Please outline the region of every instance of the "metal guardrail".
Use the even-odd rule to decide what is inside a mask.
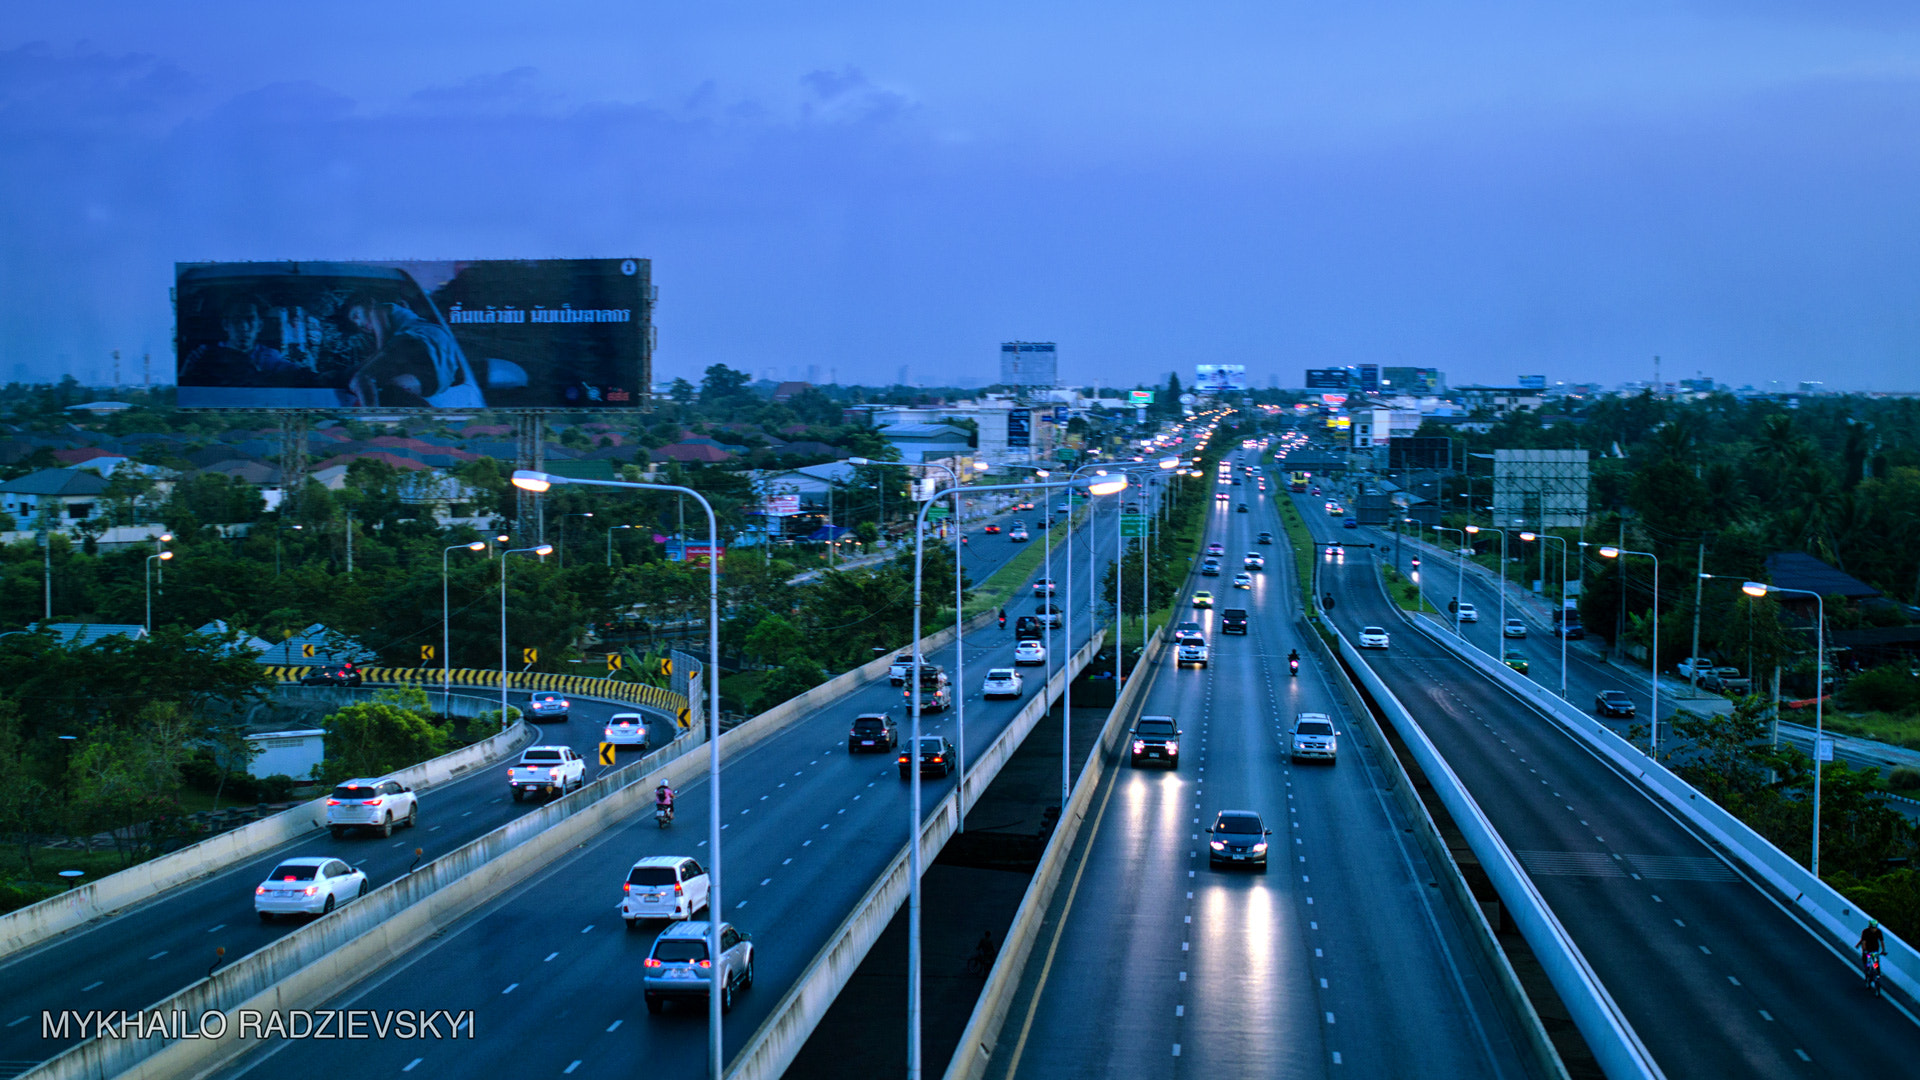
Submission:
[[[1648,1079],[1665,1076],[1616,1003],[1494,827],[1412,715],[1355,648],[1328,620],[1321,624],[1333,636],[1341,656],[1382,709],[1390,714],[1405,743],[1477,858],[1609,1080]]]
[[[689,708],[685,695],[648,685],[596,677],[535,672],[507,672],[508,690],[551,691],[637,704],[661,710],[677,717]],[[443,674],[439,669],[421,668],[363,667],[358,669],[365,683],[415,687],[430,691],[443,685]],[[455,687],[501,687],[501,673],[497,670],[453,669],[445,680]],[[331,670],[333,665],[262,665],[279,682],[295,682],[318,671]]]

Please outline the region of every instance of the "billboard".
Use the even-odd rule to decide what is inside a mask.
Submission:
[[[1380,367],[1376,364],[1360,364],[1358,368],[1358,388],[1361,393],[1368,394],[1378,393],[1380,389]]]
[[[1429,470],[1451,468],[1453,463],[1452,439],[1444,437],[1409,437],[1393,437],[1389,444],[1388,469],[1393,470]]]
[[[651,382],[650,261],[643,259],[562,260],[176,263],[175,301],[178,404],[186,408],[432,409],[438,410],[631,408],[641,406]]]
[[[801,497],[797,494],[781,494],[767,496],[764,506],[763,513],[768,516],[793,516],[801,513]]]
[[[1056,342],[1006,342],[1001,345],[1001,384],[1018,387],[1037,387],[1052,388],[1058,386]]]
[[[1528,389],[1545,389],[1547,381],[1545,375],[1519,375],[1517,384],[1519,388]]]
[[[1007,424],[1007,444],[1009,448],[1031,448],[1032,410],[1022,408],[1009,410]]]
[[[1305,369],[1305,389],[1348,390],[1350,385],[1350,371],[1345,368],[1329,368],[1325,369]]]
[[[1201,393],[1215,393],[1247,390],[1245,365],[1233,364],[1196,364],[1194,389]]]
[[[1132,390],[1129,394],[1129,404],[1136,407],[1141,406],[1152,405],[1155,401],[1155,391],[1149,390]]]

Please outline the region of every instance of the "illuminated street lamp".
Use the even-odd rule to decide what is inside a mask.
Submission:
[[[637,527],[630,524],[610,526],[606,535],[606,564],[610,569],[612,565],[612,533],[616,531],[633,529]]]
[[[1651,706],[1650,711],[1650,752],[1657,757],[1659,728],[1658,719],[1658,668],[1659,658],[1658,645],[1659,623],[1659,560],[1653,553],[1634,551],[1612,546],[1602,546],[1597,549],[1599,555],[1605,558],[1616,559],[1624,555],[1634,555],[1653,559],[1652,646],[1650,661]]]
[[[171,551],[163,551],[157,554],[146,557],[145,565],[146,573],[146,630],[150,636],[153,623],[152,612],[152,573],[153,563],[157,561],[163,563],[174,558],[175,553]]]
[[[709,695],[708,764],[710,813],[709,842],[712,854],[709,869],[709,956],[721,957],[719,914],[722,910],[721,826],[719,737],[720,717],[718,607],[719,539],[716,516],[710,502],[700,492],[683,486],[625,481],[591,480],[560,476],[531,470],[515,470],[511,480],[516,487],[539,495],[556,485],[571,484],[638,490],[667,491],[694,498],[706,513],[709,526],[708,568],[709,572],[709,662],[703,677]],[[711,970],[713,982],[709,989],[709,1019],[708,1058],[709,1075],[717,1079],[724,1076],[722,1000],[723,965],[715,963]],[[503,721],[504,717],[504,674],[503,670]]]
[[[1824,763],[1821,756],[1825,750],[1823,730],[1823,705],[1825,688],[1824,671],[1824,598],[1815,591],[1781,587],[1748,580],[1741,588],[1746,595],[1757,598],[1773,593],[1790,593],[1813,597],[1817,606],[1816,641],[1816,670],[1815,689],[1816,724],[1813,747],[1814,769],[1814,799],[1810,869],[1815,877],[1819,877],[1821,786],[1821,779]]]

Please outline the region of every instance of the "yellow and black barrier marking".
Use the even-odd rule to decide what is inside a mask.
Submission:
[[[678,717],[686,714],[690,704],[683,695],[649,685],[593,677],[536,672],[507,672],[508,688],[518,690],[547,691],[596,697],[638,704]],[[365,684],[414,686],[427,690],[442,685],[443,673],[437,669],[364,667],[359,669]],[[444,676],[452,686],[499,688],[501,674],[498,670],[453,669]],[[279,682],[296,682],[322,668],[311,666],[266,665],[266,671]]]

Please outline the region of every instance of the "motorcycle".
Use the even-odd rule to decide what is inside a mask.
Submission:
[[[1298,659],[1289,659],[1290,676],[1297,676],[1298,674],[1300,663]]]
[[[1867,986],[1876,996],[1880,996],[1881,954],[1877,953],[1867,953],[1863,959],[1863,976]]]
[[[657,825],[660,829],[667,829],[673,820],[673,809],[670,805],[662,804],[656,804],[655,818]]]

